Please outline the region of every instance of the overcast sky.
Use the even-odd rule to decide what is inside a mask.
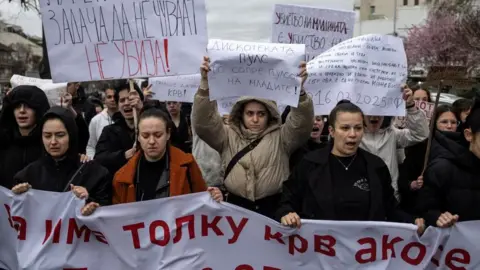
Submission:
[[[320,7],[353,10],[353,0],[244,0],[240,1],[224,0],[206,0],[208,12],[208,29],[210,38],[217,38],[254,41],[269,39],[273,8],[274,4],[290,4],[307,5]],[[39,16],[33,11],[24,11],[19,4],[20,0],[12,0],[12,3],[8,3],[8,0],[0,0],[0,9],[1,17],[8,23],[15,24],[21,26],[26,34],[41,36],[41,21]]]

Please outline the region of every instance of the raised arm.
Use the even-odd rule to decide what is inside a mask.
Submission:
[[[424,113],[416,107],[413,99],[413,95],[411,90],[405,87],[404,92],[404,98],[406,101],[407,107],[406,124],[406,128],[402,129],[398,129],[394,128],[395,136],[396,136],[397,148],[404,148],[415,144],[423,141],[428,138],[429,132],[429,127],[428,122]]]
[[[226,129],[224,126],[223,121],[217,110],[216,102],[209,99],[208,73],[209,69],[209,61],[208,57],[204,57],[204,61],[201,68],[202,77],[200,87],[195,96],[191,116],[193,129],[198,136],[211,147],[220,153],[221,153],[228,138]]]
[[[300,75],[302,78],[302,83],[298,108],[291,107],[289,114],[287,116],[285,123],[281,129],[281,137],[284,148],[289,155],[303,145],[308,139],[313,127],[314,109],[312,99],[305,93],[303,85],[307,76],[305,62],[300,65],[301,70]]]

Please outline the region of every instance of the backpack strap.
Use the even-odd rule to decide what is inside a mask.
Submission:
[[[234,156],[233,157],[228,164],[224,174],[224,180],[225,180],[233,168],[238,162],[238,161],[248,153],[254,149],[261,141],[263,138],[264,137],[260,137],[252,142],[241,150]]]

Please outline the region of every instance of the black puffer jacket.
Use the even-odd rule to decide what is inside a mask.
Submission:
[[[61,159],[55,159],[44,151],[43,157],[32,163],[17,174],[14,178],[16,183],[24,183],[28,182],[34,189],[57,192],[65,192],[70,190],[69,184],[85,187],[89,193],[89,199],[103,205],[107,205],[111,203],[111,186],[112,178],[107,169],[103,167],[94,161],[83,164],[80,161],[78,149],[78,129],[75,121],[72,112],[64,108],[58,107],[52,107],[45,115],[43,119],[45,121],[49,119],[60,119],[64,124],[69,136],[69,147],[67,153]]]
[[[438,218],[444,212],[448,212],[459,215],[461,221],[480,220],[480,212],[477,208],[480,203],[480,159],[478,158],[464,146],[458,142],[462,134],[456,133],[447,133],[437,132],[432,143],[432,147],[429,164],[424,175],[424,187],[420,189],[417,202],[418,212],[422,213],[426,221],[427,225],[435,225]]]
[[[13,178],[16,173],[41,156],[43,147],[41,141],[41,128],[39,128],[39,124],[43,115],[50,107],[49,103],[44,91],[34,86],[17,86],[10,94],[5,97],[2,111],[0,115],[0,185],[9,189],[13,187],[15,183]],[[14,115],[14,108],[20,104],[26,104],[35,111],[37,126],[33,129],[28,136],[22,136],[19,131]]]

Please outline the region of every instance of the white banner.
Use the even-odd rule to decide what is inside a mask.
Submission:
[[[195,93],[196,93],[200,85],[201,75],[199,74],[195,74],[191,75],[183,75],[177,76],[159,77],[149,78],[149,82],[152,86],[151,89],[154,95],[153,98],[162,101],[172,101],[193,103]]]
[[[22,85],[29,85],[36,86],[44,91],[51,105],[61,105],[61,97],[66,93],[67,83],[53,83],[53,81],[48,79],[42,79],[30,77],[27,77],[19,75],[13,75],[10,80],[13,88]]]
[[[208,42],[206,24],[205,0],[149,1],[131,0],[109,1],[75,1],[45,0],[40,2],[43,26],[44,26],[52,77],[54,82],[70,82],[117,79],[124,78],[154,77],[171,75],[196,74],[205,54],[205,49]]]
[[[355,21],[355,13],[352,11],[348,11],[302,6],[277,4],[273,15],[272,38],[272,42],[276,43],[297,44],[306,44],[306,61],[309,61],[334,46],[353,37]]]
[[[253,96],[276,101],[277,103],[289,105],[297,108],[300,94],[300,84],[301,80],[298,76],[300,71],[299,67],[301,62],[305,56],[305,45],[301,44],[285,44],[259,43],[211,39],[208,45],[208,52],[211,61],[210,65],[211,69],[209,76],[210,98],[214,100],[239,96]]]
[[[418,240],[415,225],[380,222],[343,222],[303,220],[302,229],[290,229],[262,216],[226,203],[218,204],[206,193],[100,208],[90,217],[80,217],[79,211],[84,202],[73,197],[72,193],[55,193],[32,190],[15,198],[8,189],[0,188],[0,238],[1,242],[0,257],[0,266],[9,270],[25,269],[38,270],[78,269],[99,270],[109,269],[122,270],[144,269],[153,270],[157,269],[244,270],[341,269],[427,269],[436,269],[431,259],[443,269],[474,269],[480,265],[479,237],[477,233],[480,222],[458,223],[453,229],[443,230],[431,228]],[[18,230],[18,239],[13,238],[17,235],[13,226]]]
[[[407,61],[402,39],[393,36],[372,34],[353,38],[337,45],[309,62],[307,68],[309,75],[305,87],[314,101],[316,115],[328,115],[340,100],[347,99],[361,108],[366,115],[395,116],[405,116],[405,104],[402,98],[401,86],[407,79]]]

